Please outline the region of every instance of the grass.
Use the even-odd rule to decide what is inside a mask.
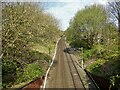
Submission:
[[[48,48],[47,50],[46,46],[38,44],[39,43],[35,43],[32,47],[31,49],[34,51],[37,51],[41,53],[45,53],[48,54]]]
[[[19,58],[18,56],[17,59],[22,61],[24,62],[22,67],[17,67],[20,65],[16,66],[18,64],[12,65],[15,63],[13,62],[12,61],[10,65],[9,62],[10,64],[10,60],[8,60],[8,62],[6,66],[7,66],[5,70],[7,71],[8,74],[10,71],[15,73],[10,73],[9,75],[5,74],[4,77],[4,82],[2,84],[3,88],[11,87],[14,88],[18,88],[22,86],[23,86],[36,78],[40,77],[41,76],[46,72],[45,68],[47,68],[49,64],[50,63],[54,52],[55,44],[56,43],[53,43],[49,44],[49,46],[41,44],[42,43],[32,43],[34,44],[30,46],[32,47],[27,50],[23,51],[23,53],[16,53],[19,54]],[[49,48],[48,48],[50,45],[50,56],[49,53]],[[9,78],[10,80],[7,79]],[[4,64],[6,64],[5,62]]]
[[[14,84],[13,87],[19,87],[24,85],[25,84],[26,84],[31,81],[38,77],[40,77],[44,72],[43,68],[42,65],[43,67],[42,63],[39,62],[39,61],[44,60],[43,63],[45,61],[50,62],[47,60],[51,59],[52,56],[54,51],[54,46],[56,45],[52,44],[51,45],[51,50],[50,48],[51,52],[51,54],[49,57],[49,48],[46,46],[36,43],[35,42],[31,49],[35,55],[34,55],[38,60],[32,63],[27,65],[24,69],[24,71],[22,75],[20,76],[19,72],[18,74],[18,78],[19,77]],[[40,57],[40,60],[39,59]]]
[[[39,51],[37,52],[48,54],[49,56],[49,47],[50,45],[50,49],[51,57],[53,52],[54,54],[55,44],[51,44],[51,46],[49,43],[49,46],[38,44],[40,43],[35,43],[32,47],[31,49],[34,51]]]
[[[33,63],[32,64],[28,64],[26,68],[24,68],[24,74],[23,72],[22,76],[19,77],[15,83],[18,84],[24,82],[28,82],[26,81],[32,80],[42,75],[42,69],[40,65],[41,64]]]

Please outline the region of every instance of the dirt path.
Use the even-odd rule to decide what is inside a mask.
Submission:
[[[80,72],[73,59],[72,55],[69,54],[64,52],[64,50],[66,47],[65,42],[63,37],[59,42],[58,44],[56,58],[55,56],[55,61],[52,68],[51,67],[51,71],[49,73],[48,80],[47,78],[46,88],[77,88],[75,89],[80,88],[78,89],[83,88],[81,89],[85,90],[83,83],[80,76]]]

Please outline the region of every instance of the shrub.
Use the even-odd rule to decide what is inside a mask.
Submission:
[[[99,75],[101,71],[100,71],[102,66],[106,61],[103,59],[99,59],[97,60],[93,63],[88,66],[87,69],[89,71],[94,74]]]
[[[24,68],[24,72],[22,76],[21,76],[17,79],[16,83],[26,82],[26,81],[34,79],[38,77],[42,74],[42,70],[40,65],[35,63],[31,63],[33,64],[28,64],[26,68]]]

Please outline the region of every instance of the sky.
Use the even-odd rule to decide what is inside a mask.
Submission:
[[[52,0],[51,2],[46,0],[46,2],[42,2],[42,5],[46,12],[51,13],[54,17],[55,15],[55,18],[59,20],[59,24],[61,25],[59,25],[61,30],[65,31],[69,25],[70,20],[72,19],[77,12],[77,11],[82,9],[86,7],[84,6],[88,6],[94,4],[99,4],[106,5],[107,1],[108,0],[59,0],[55,1],[57,0]]]
[[[59,20],[59,25],[61,30],[65,31],[69,25],[70,20],[74,17],[78,10],[80,10],[84,8],[86,7],[84,6],[89,6],[93,4],[99,4],[106,5],[107,2],[113,2],[120,1],[120,0],[0,0],[3,2],[41,2],[43,7],[44,8],[46,12],[51,13],[55,18]]]

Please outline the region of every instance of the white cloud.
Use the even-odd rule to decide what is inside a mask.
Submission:
[[[105,5],[107,4],[108,0],[97,0],[92,3],[94,3],[98,4]]]
[[[1,0],[4,2],[12,2],[10,1],[15,2],[45,2],[49,4],[51,2],[59,2],[59,3],[63,2],[61,3],[65,2],[65,5],[60,6],[58,5],[59,6],[56,5],[51,7],[51,6],[46,9],[46,11],[50,13],[55,16],[55,17],[61,21],[61,26],[62,30],[66,30],[69,25],[69,23],[70,19],[74,16],[77,11],[83,8],[87,5],[91,5],[95,3],[98,4],[106,5],[107,1],[118,1],[116,0]],[[120,1],[120,0],[117,0],[119,1]]]
[[[99,1],[102,5],[106,5],[108,1],[109,0],[101,0]]]
[[[61,21],[61,28],[64,30],[66,30],[69,25],[69,23],[70,19],[74,16],[76,12],[82,8],[84,8],[84,4],[80,3],[77,3],[73,2],[75,3],[70,2],[69,3],[65,3],[65,5],[61,7],[53,7],[46,10],[48,12],[55,16],[55,17]]]
[[[48,12],[55,16],[55,17],[61,21],[61,26],[62,30],[66,30],[69,25],[69,23],[70,19],[74,16],[77,11],[83,8],[87,5],[91,5],[95,3],[98,4],[100,4],[105,5],[107,2],[107,0],[51,0],[54,1],[61,2],[65,2],[65,4],[61,6],[57,5],[59,6],[52,7],[48,7],[50,8],[46,10]]]

